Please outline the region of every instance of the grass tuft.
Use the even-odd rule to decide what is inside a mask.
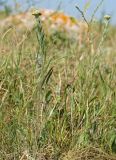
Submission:
[[[79,160],[77,159],[98,160],[115,160],[116,154],[116,82],[116,64],[115,53],[116,48],[115,44],[116,36],[115,37],[116,29],[109,25],[109,18],[106,17],[109,30],[104,29],[97,21],[96,25],[92,25],[91,32],[93,36],[92,38],[93,52],[91,49],[91,43],[89,47],[87,41],[83,40],[81,46],[79,46],[79,42],[66,37],[65,34],[58,32],[50,37],[46,37],[43,27],[38,15],[36,19],[37,24],[36,29],[36,33],[33,29],[29,34],[25,31],[17,33],[14,29],[6,31],[1,31],[2,39],[0,42],[0,48],[1,52],[0,57],[0,134],[0,158],[8,160],[17,159],[21,160],[26,159],[40,160],[44,159]],[[100,53],[98,50],[100,47]]]

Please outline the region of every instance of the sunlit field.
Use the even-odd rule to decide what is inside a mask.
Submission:
[[[56,30],[50,33],[50,28],[46,29],[46,25],[41,21],[39,12],[35,11],[32,13],[33,17],[34,27],[28,30],[22,27],[18,28],[18,23],[15,27],[7,25],[0,27],[0,160],[116,160],[116,26],[111,26],[110,21],[111,17],[107,15],[100,21],[95,21],[92,19],[88,22],[78,8],[76,10],[82,14],[83,22],[80,26],[78,31],[72,34],[61,28],[61,30]],[[0,18],[4,20],[7,17],[4,12],[0,12]],[[72,22],[75,23],[75,19],[72,18]],[[49,25],[47,22],[47,28]]]

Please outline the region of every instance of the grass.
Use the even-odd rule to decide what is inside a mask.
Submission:
[[[12,27],[8,32],[1,30],[0,51],[1,49],[0,60],[0,125],[0,159],[7,160],[25,160],[40,160],[44,159],[53,160],[57,159],[66,160],[116,160],[116,94],[115,90],[116,86],[116,58],[115,60],[116,48],[115,44],[116,38],[116,29],[110,26],[107,34],[104,35],[104,24],[100,24],[96,22],[92,27],[91,31],[92,35],[93,51],[91,51],[91,45],[86,41],[86,37],[83,36],[81,47],[76,39],[68,39],[64,33],[58,33],[46,38],[44,42],[42,38],[43,32],[40,27],[38,32],[32,31],[27,35],[26,31],[19,33]],[[41,37],[37,41],[37,34]],[[100,43],[100,52],[99,49],[99,41]]]

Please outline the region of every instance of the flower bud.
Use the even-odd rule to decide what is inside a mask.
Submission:
[[[108,21],[110,20],[111,16],[109,15],[105,15],[104,18],[105,19]]]

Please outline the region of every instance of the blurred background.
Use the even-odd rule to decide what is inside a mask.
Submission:
[[[85,10],[85,14],[87,17],[89,19],[94,11],[94,10],[96,7],[101,1],[102,0],[0,0],[0,10],[2,13],[3,9],[7,15],[13,13],[24,11],[32,7],[41,8],[46,8],[56,10],[60,10],[65,12],[66,13],[79,19],[81,16],[77,10],[76,11],[75,5],[78,5],[84,12]],[[96,14],[96,17],[94,18],[100,19],[105,14],[109,14],[113,17],[112,18],[111,22],[113,25],[116,24],[116,1],[114,0],[103,0],[103,3],[99,10]]]

